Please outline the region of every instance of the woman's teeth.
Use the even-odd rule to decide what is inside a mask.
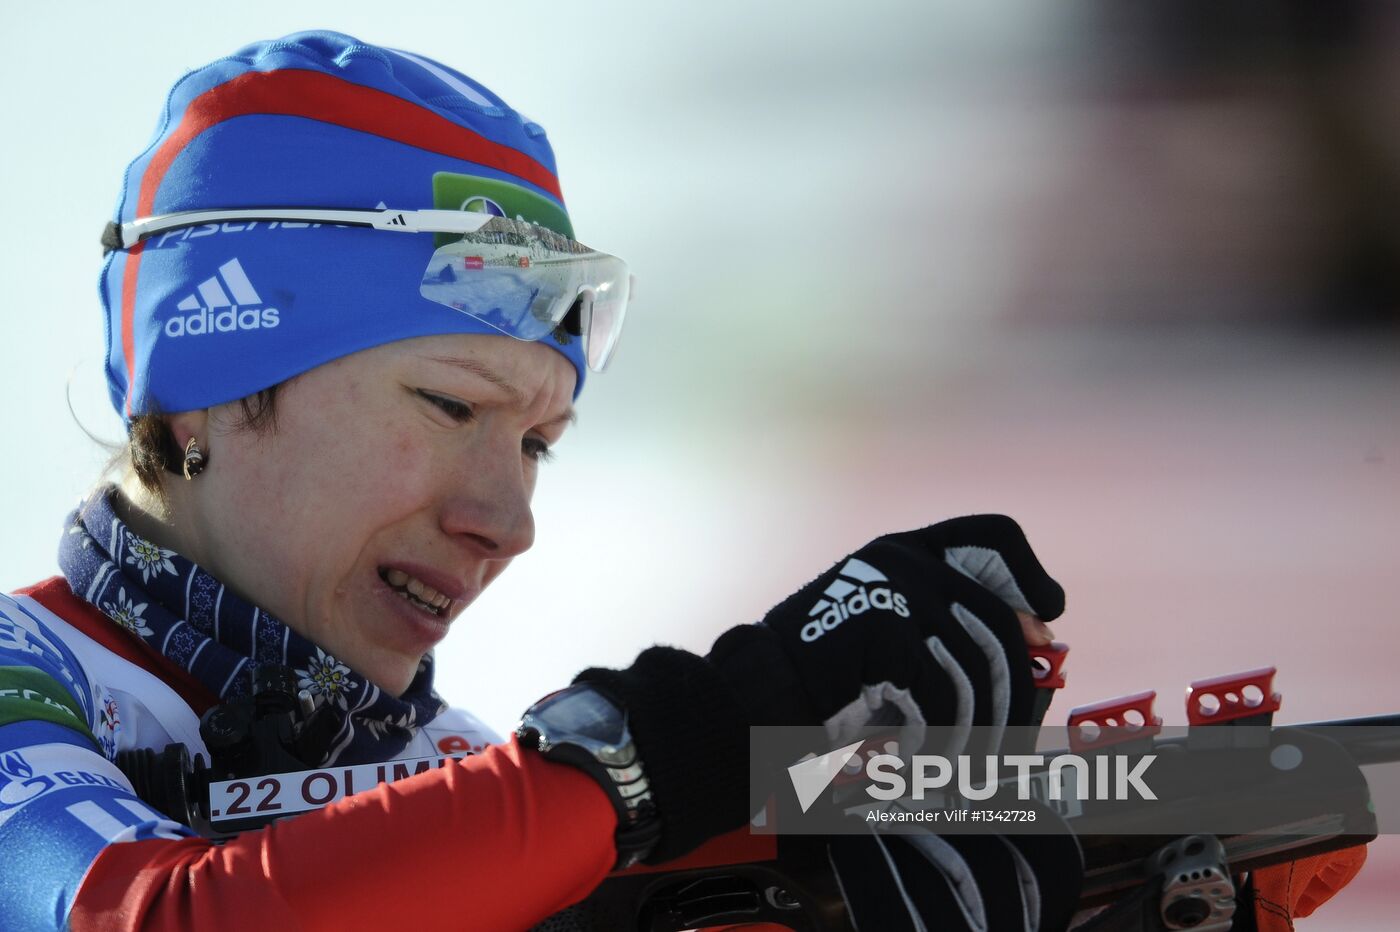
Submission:
[[[404,598],[439,616],[451,606],[451,599],[419,580],[398,569],[389,569],[383,573],[384,580]]]

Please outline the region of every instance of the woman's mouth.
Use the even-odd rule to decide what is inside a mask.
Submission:
[[[379,568],[379,574],[381,579],[393,590],[415,607],[435,617],[442,617],[449,611],[453,600],[422,581],[401,570],[394,568]]]

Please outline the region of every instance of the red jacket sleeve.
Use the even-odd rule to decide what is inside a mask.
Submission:
[[[602,789],[581,772],[525,752],[513,741],[436,770],[360,793],[318,811],[284,820],[220,846],[203,839],[149,840],[108,846],[92,864],[80,887],[68,920],[71,932],[125,932],[239,929],[345,932],[399,929],[524,929],[588,895],[614,864],[616,816]]]

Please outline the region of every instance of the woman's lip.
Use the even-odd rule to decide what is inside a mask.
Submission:
[[[379,567],[381,571],[397,570],[417,579],[453,601],[463,603],[464,608],[475,596],[461,580],[451,575],[420,564],[395,561],[382,563]]]
[[[400,618],[407,622],[407,632],[411,632],[413,648],[421,652],[426,652],[439,642],[447,635],[452,619],[446,614],[435,617],[414,605],[396,590],[386,585],[381,585],[378,589],[380,596],[389,602],[391,610]]]

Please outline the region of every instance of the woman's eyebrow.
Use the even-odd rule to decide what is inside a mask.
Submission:
[[[476,375],[496,386],[508,395],[512,404],[522,408],[526,406],[526,399],[519,389],[493,369],[475,360],[453,356],[430,355],[423,357],[428,360],[460,368]],[[571,404],[562,414],[545,422],[540,426],[553,426],[561,423],[574,424],[578,420],[576,411]]]
[[[551,427],[562,424],[572,425],[577,422],[577,413],[571,404],[563,413],[539,425],[541,427]]]

